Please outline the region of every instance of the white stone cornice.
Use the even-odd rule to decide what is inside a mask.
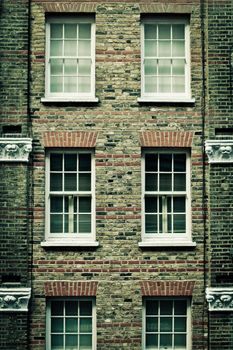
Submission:
[[[208,157],[209,163],[233,163],[233,139],[231,140],[206,140],[205,143],[205,150]]]
[[[32,139],[30,138],[8,138],[3,137],[1,138],[0,139],[0,161],[3,162],[28,162],[29,160],[29,155],[32,150]]]
[[[31,288],[0,288],[0,312],[27,312],[28,310],[28,305],[31,294]]]
[[[233,287],[227,288],[218,288],[212,287],[214,288],[206,288],[206,299],[209,305],[209,311],[233,311]]]

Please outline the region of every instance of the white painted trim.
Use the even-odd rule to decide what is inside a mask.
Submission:
[[[67,239],[67,240],[51,240],[49,239],[46,241],[41,242],[41,246],[44,247],[97,247],[99,246],[99,242],[95,241],[87,241],[75,240],[77,241]]]
[[[154,239],[154,241],[145,241],[147,240],[138,243],[138,246],[143,248],[144,247],[196,247],[196,242],[188,241],[182,241],[174,240],[173,242],[165,241],[161,241]]]
[[[90,99],[88,95],[85,99],[85,97],[75,98],[60,98],[56,97],[46,98],[47,97],[41,98],[41,102],[48,103],[54,103],[52,102],[61,103],[95,103],[99,101],[99,99],[95,97]]]
[[[183,103],[195,103],[195,99],[193,98],[188,99],[182,98],[174,98],[176,97],[170,98],[163,98],[149,97],[141,98],[141,97],[137,99],[138,102],[145,103],[154,103],[158,102],[168,103],[178,103],[176,104]]]

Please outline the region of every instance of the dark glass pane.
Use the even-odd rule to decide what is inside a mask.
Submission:
[[[69,212],[69,197],[67,196],[65,196],[65,211],[66,213]]]
[[[69,216],[70,215],[66,214],[64,216],[64,232],[67,233],[69,232]]]
[[[66,335],[65,338],[65,344],[66,348],[64,349],[75,350],[76,350],[78,345],[78,336],[76,335]]]
[[[55,154],[55,153],[50,155],[50,171],[62,171],[62,154]]]
[[[76,191],[77,187],[77,174],[75,173],[66,173],[64,177],[64,190],[67,191]]]
[[[185,350],[186,348],[186,335],[184,334],[175,334],[174,337],[174,349],[178,349],[179,350],[183,349]]]
[[[80,350],[91,350],[92,348],[92,335],[80,335]]]
[[[178,300],[174,301],[174,314],[177,315],[186,315],[187,309],[187,301],[185,300]]]
[[[184,174],[174,174],[174,191],[185,191],[186,189],[186,175]]]
[[[149,214],[145,215],[145,232],[148,233],[157,233],[157,215],[147,215]]]
[[[59,173],[52,174],[54,173],[50,174],[50,191],[62,191],[62,175],[63,174]]]
[[[51,213],[62,213],[63,211],[63,197],[58,196],[60,197],[55,196],[57,197],[51,197],[50,202],[50,209]]]
[[[52,316],[51,321],[51,332],[54,333],[59,333],[63,332],[63,318],[56,318],[58,317],[54,318]]]
[[[186,229],[185,215],[181,214],[174,214],[173,218],[174,222],[174,232],[179,233],[185,233]]]
[[[64,37],[63,36],[63,26],[64,25],[55,23],[50,25],[50,34],[52,39],[56,38],[56,39]]]
[[[82,213],[87,213],[91,212],[91,198],[89,197],[80,197],[79,200],[79,212]]]
[[[185,172],[186,170],[186,154],[174,154],[174,171],[177,172]]]
[[[76,39],[77,37],[77,25],[75,24],[66,24],[64,25],[65,29],[64,27],[65,36],[64,34],[65,39],[69,38],[70,39]]]
[[[63,301],[52,301],[51,304],[51,316],[59,316],[63,315]]]
[[[158,318],[156,317],[147,317],[146,320],[146,332],[157,332],[158,330]]]
[[[66,318],[65,321],[65,332],[68,333],[72,333],[70,332],[74,333],[78,331],[78,319],[73,317],[71,318]]]
[[[157,211],[157,197],[145,197],[145,212],[148,213],[156,213]]]
[[[91,154],[79,154],[79,171],[91,171]]]
[[[159,187],[160,191],[171,191],[172,189],[172,175],[170,174],[160,174],[160,179],[159,177],[160,185]]]
[[[65,309],[66,316],[76,316],[78,313],[78,302],[76,301],[67,301],[65,302],[66,306],[66,311]]]
[[[166,196],[165,199],[166,197],[167,207],[167,212],[170,213],[171,213],[171,197]]]
[[[167,215],[167,229],[168,233],[171,233],[172,231],[172,216],[171,215]]]
[[[172,349],[172,335],[168,334],[161,334],[160,337],[160,346],[163,350],[163,347],[165,350],[168,346],[169,349]]]
[[[74,233],[77,233],[77,216],[75,213],[74,218],[74,223],[73,221],[74,229]]]
[[[145,170],[148,171],[157,171],[158,157],[158,155],[156,154],[146,154],[145,157]]]
[[[157,39],[157,25],[153,24],[145,24],[144,27],[145,35],[145,39]]]
[[[82,233],[90,233],[91,231],[91,215],[87,214],[81,214],[77,217],[79,217],[79,232]]]
[[[158,335],[154,334],[147,334],[146,337],[146,348],[151,349],[157,349],[158,343]]]
[[[172,171],[172,154],[160,154],[160,171],[168,172]]]
[[[160,314],[163,315],[171,315],[172,313],[172,305],[173,305],[172,301],[160,301]]]
[[[65,171],[77,171],[77,155],[75,154],[66,154],[65,157]]]
[[[180,212],[185,213],[186,210],[185,205],[185,197],[174,197],[173,200],[173,211],[174,213],[178,213]]]
[[[186,332],[186,318],[184,317],[175,317],[174,320],[174,331],[177,332]]]
[[[163,332],[167,332],[171,333],[172,331],[172,318],[170,317],[161,317],[160,320],[160,331]]]
[[[92,302],[90,301],[80,301],[80,316],[91,316],[92,314]]]
[[[147,300],[146,303],[146,315],[158,315],[158,301],[154,300]]]
[[[90,39],[91,37],[91,24],[79,24],[79,38],[82,39]]]
[[[169,24],[160,24],[158,25],[158,29],[159,35],[158,33],[159,39],[170,39],[171,37],[171,25]]]
[[[62,233],[63,231],[63,215],[59,214],[51,214],[50,217],[50,232],[53,233]]]
[[[82,191],[90,191],[91,189],[91,174],[84,174],[86,173],[82,174],[83,173],[79,174],[79,190]]]
[[[83,333],[81,332],[86,333],[91,333],[92,331],[92,318],[81,318],[80,321],[80,332]]]
[[[157,191],[157,174],[148,174],[147,172],[145,180],[145,190],[148,191]]]
[[[63,335],[51,335],[51,349],[54,350],[63,350]]]

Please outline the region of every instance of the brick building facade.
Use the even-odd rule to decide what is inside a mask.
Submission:
[[[0,343],[3,350],[53,350],[58,349],[89,350],[144,349],[231,350],[233,346],[232,329],[233,322],[232,239],[232,156],[233,139],[232,110],[232,30],[233,5],[231,0],[159,1],[103,1],[3,0],[1,4],[1,54],[1,135],[0,140],[1,182],[1,216]]]

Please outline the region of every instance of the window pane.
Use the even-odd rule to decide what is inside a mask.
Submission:
[[[91,24],[79,24],[79,38],[82,39],[90,39],[91,37]]]
[[[185,300],[178,300],[174,301],[174,314],[177,315],[186,315],[187,311],[187,301]]]
[[[174,232],[177,233],[184,233],[186,230],[186,228],[185,215],[181,214],[174,214]]]
[[[172,313],[172,306],[173,302],[171,301],[160,301],[160,311],[161,315],[171,315]]]
[[[89,77],[81,77],[83,76],[79,77],[78,82],[78,91],[81,93],[89,93],[91,90],[91,78]]]
[[[51,154],[50,157],[50,170],[53,171],[61,171],[62,169],[62,154]]]
[[[77,74],[77,60],[73,59],[65,59],[64,72],[65,75],[73,75],[73,76]]]
[[[91,41],[89,40],[79,40],[78,43],[78,55],[81,56],[90,56],[91,54]]]
[[[83,173],[79,174],[79,190],[82,191],[90,191],[91,189],[91,174],[84,174],[86,173],[82,174]]]
[[[61,24],[51,24],[50,27],[51,34],[51,38],[55,39],[62,38],[63,36],[63,25]]]
[[[186,175],[184,174],[174,174],[174,190],[177,191],[185,191],[186,189]]]
[[[145,179],[146,181],[145,186],[145,190],[148,191],[157,191],[157,174],[153,174],[153,173],[151,174],[146,174],[146,178]]]
[[[158,80],[158,92],[162,93],[171,92],[171,78],[167,76],[160,76]]]
[[[147,300],[146,303],[146,315],[157,315],[158,313],[158,301],[154,300]]]
[[[171,37],[171,25],[167,24],[159,24],[158,27],[158,35],[159,39],[170,39]]]
[[[54,173],[50,174],[50,190],[53,191],[61,191],[62,189],[62,174],[60,173]]]
[[[173,24],[172,27],[172,35],[173,39],[184,39],[185,28],[184,24]]]
[[[159,41],[158,44],[158,56],[161,57],[171,57],[171,42],[169,41]]]
[[[173,200],[173,210],[175,213],[179,213],[180,212],[185,213],[186,209],[185,208],[185,197],[174,197]]]
[[[172,178],[171,174],[160,174],[160,180],[159,178],[160,183],[159,190],[162,191],[171,191],[172,189]]]
[[[157,171],[158,157],[158,155],[156,154],[146,154],[145,157],[145,170],[148,171]]]
[[[144,29],[145,40],[146,39],[156,39],[157,37],[157,25],[151,24],[145,24]]]
[[[174,348],[177,349],[186,349],[186,335],[184,334],[175,334],[174,337]]]
[[[54,316],[58,316],[63,315],[63,302],[61,301],[55,301],[53,302],[52,300],[51,305],[51,315]]]
[[[63,335],[51,335],[51,349],[54,350],[63,350]]]
[[[56,93],[54,92],[60,93],[58,92],[63,92],[63,77],[61,76],[51,76],[50,79],[50,91]]]
[[[65,171],[76,171],[77,169],[77,155],[75,154],[65,154],[64,157],[64,167]]]
[[[62,213],[63,211],[63,197],[51,197],[50,202],[50,211],[53,213]]]
[[[80,321],[80,332],[87,333],[91,333],[92,331],[92,318],[81,318]]]
[[[173,77],[172,84],[172,91],[178,93],[186,92],[185,91],[185,77]]]
[[[90,75],[91,73],[91,60],[89,59],[79,59],[78,64],[78,71],[79,75]]]
[[[62,42],[63,44],[62,40],[52,40],[50,44],[50,56],[62,56]]]
[[[186,332],[186,318],[184,317],[177,317],[175,318],[174,319],[174,331],[177,332]]]
[[[145,79],[145,92],[148,93],[155,93],[157,90],[157,81],[156,77],[152,77],[146,76]]]
[[[87,214],[80,214],[79,217],[79,232],[82,233],[90,233],[91,231],[91,215]]]
[[[185,172],[186,170],[186,155],[184,154],[174,154],[174,171],[179,172]]]
[[[172,51],[173,58],[174,56],[177,57],[184,57],[185,55],[185,43],[184,41],[180,41],[174,40],[173,42]]]
[[[64,43],[64,56],[77,56],[77,42],[74,40],[66,40]]]
[[[145,197],[145,212],[153,213],[157,212],[157,197]]]
[[[65,24],[65,38],[68,39],[66,38],[70,38],[74,39],[77,38],[77,25],[75,24]]]
[[[154,334],[147,334],[146,337],[146,349],[157,349],[158,343],[158,335]]]
[[[70,332],[74,333],[78,331],[78,319],[76,318],[66,318],[65,321],[65,332],[70,333]]]
[[[156,317],[147,317],[146,320],[146,332],[157,332],[158,330],[158,318]]]
[[[55,333],[62,332],[63,332],[63,318],[51,318],[51,332]]]
[[[157,41],[153,40],[146,40],[145,43],[144,53],[145,57],[156,57],[157,55]]]
[[[65,77],[64,80],[64,92],[68,93],[68,92],[72,93],[73,91],[73,93],[77,92],[77,78],[75,77]]]
[[[175,59],[173,60],[172,61],[172,74],[175,75],[185,75],[185,61],[182,59]]]
[[[82,213],[87,213],[91,212],[91,198],[89,197],[80,197],[79,200],[79,212]]]
[[[167,349],[165,348],[169,347],[169,349],[172,349],[172,335],[168,334],[161,334],[160,337],[160,346],[163,350],[163,348]]]
[[[79,154],[79,171],[91,171],[91,154]]]
[[[50,62],[51,75],[62,75],[63,73],[63,61],[60,59],[51,59]]]
[[[157,60],[153,59],[145,59],[144,63],[145,75],[156,75],[157,73]]]
[[[50,217],[50,232],[53,233],[62,233],[63,231],[63,215],[59,214],[51,214]]]
[[[145,217],[145,232],[148,233],[157,233],[157,215],[150,215],[146,214]]]
[[[90,301],[80,301],[80,315],[83,316],[91,316],[92,314],[92,302]]]
[[[64,179],[65,181],[64,186],[64,190],[67,191],[76,191],[77,187],[77,175],[76,173],[68,174],[70,173],[66,174],[65,173]]]
[[[171,73],[171,60],[159,60],[158,69],[158,74],[161,75],[170,75]]]
[[[77,348],[78,343],[78,339],[77,335],[66,335],[65,338],[65,343],[66,349],[72,350],[76,350]]]
[[[170,154],[160,154],[160,171],[169,172],[172,170],[172,155]]]
[[[163,332],[172,332],[172,318],[170,317],[163,317],[161,318],[160,319],[160,331]]]
[[[66,311],[66,316],[76,316],[78,313],[78,302],[76,301],[66,301],[65,304],[66,308],[65,313]]]
[[[87,350],[92,349],[92,335],[80,335],[80,350]]]

